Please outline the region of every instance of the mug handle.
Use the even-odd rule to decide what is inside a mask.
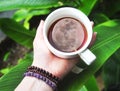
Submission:
[[[78,54],[83,61],[88,65],[90,65],[96,58],[96,56],[88,49],[87,49],[81,53]]]
[[[88,49],[87,49],[81,53],[78,54],[82,60],[83,60],[85,64],[84,65],[86,64],[86,67],[83,67],[85,68],[75,65],[75,67],[73,67],[72,72],[78,74],[84,70],[87,66],[88,65],[90,65],[96,58],[96,56]],[[79,63],[82,65],[83,65],[83,63]]]

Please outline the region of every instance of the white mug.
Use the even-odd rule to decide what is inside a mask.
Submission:
[[[55,55],[62,58],[73,58],[79,55],[82,60],[88,65],[90,65],[96,58],[96,56],[88,49],[87,48],[91,41],[93,35],[92,26],[90,21],[86,15],[82,12],[81,11],[71,7],[64,7],[62,8],[56,9],[56,10],[49,14],[45,21],[43,31],[43,35],[45,42],[46,43],[49,50]],[[87,31],[88,36],[87,37],[85,44],[80,48],[76,51],[72,52],[65,52],[58,50],[51,45],[48,39],[48,32],[51,25],[56,21],[62,18],[64,18],[65,17],[70,17],[75,19],[79,21],[83,24],[84,24],[85,27]]]

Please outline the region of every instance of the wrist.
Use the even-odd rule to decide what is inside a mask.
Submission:
[[[39,86],[39,88],[38,86],[39,91],[53,91],[53,90],[48,84],[47,85],[44,81],[36,79],[36,85],[38,82]],[[41,89],[40,90],[40,88],[41,88]],[[33,91],[34,91],[34,90],[33,89]]]
[[[54,90],[56,91],[57,85],[60,80],[60,79],[51,73],[47,71],[42,68],[40,68],[35,66],[32,66],[28,67],[26,74],[25,72],[24,75],[25,76],[27,76],[36,78],[43,81],[48,85]]]
[[[41,68],[49,72],[50,73],[51,73],[56,76],[62,79],[62,75],[61,77],[60,73],[58,73],[58,69],[57,71],[53,65],[52,67],[52,62],[50,65],[47,58],[47,62],[46,60],[41,61],[43,62],[39,61],[42,59],[39,60],[34,60],[31,66],[35,66],[39,68]]]
[[[56,85],[60,80],[58,77],[47,71],[41,68],[34,66],[30,66],[29,68],[28,66],[27,72],[23,75],[28,76],[33,76],[39,79],[40,79],[44,80],[45,78],[45,81],[49,82],[48,81],[55,83]],[[42,77],[42,78],[41,79],[41,77]]]
[[[37,79],[33,77],[27,77],[29,76],[25,77],[24,78],[22,81],[15,90],[16,91],[53,91],[51,87],[47,85],[44,81],[40,80]],[[26,85],[27,83],[27,87]]]
[[[37,79],[39,85],[39,89],[38,87],[39,91],[53,91],[53,90],[49,85],[44,82],[45,81],[39,80]],[[40,88],[41,88],[41,89],[40,90]]]

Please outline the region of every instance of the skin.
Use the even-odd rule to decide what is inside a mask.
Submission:
[[[44,41],[43,37],[42,33],[43,35],[43,29],[44,21],[41,20],[40,25],[38,27],[36,35],[33,42],[33,46],[34,54],[33,61],[32,65],[36,66],[45,70],[60,78],[61,79],[65,77],[63,76],[66,76],[71,70],[75,65],[78,62],[79,58],[69,59],[70,60],[66,59],[60,58],[52,54],[48,49]],[[41,80],[39,80],[33,77],[24,77],[20,84],[19,84],[15,90],[16,91],[53,91],[51,87],[49,87],[46,83]],[[96,33],[94,33],[93,36],[93,38],[90,45],[91,46],[95,40],[96,36]],[[91,22],[92,24],[93,26],[93,22]]]

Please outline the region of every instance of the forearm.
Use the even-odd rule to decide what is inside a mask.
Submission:
[[[38,80],[38,79],[34,77],[29,77],[27,75],[17,87],[15,90],[16,91],[53,91],[52,88],[43,81],[42,80]]]

